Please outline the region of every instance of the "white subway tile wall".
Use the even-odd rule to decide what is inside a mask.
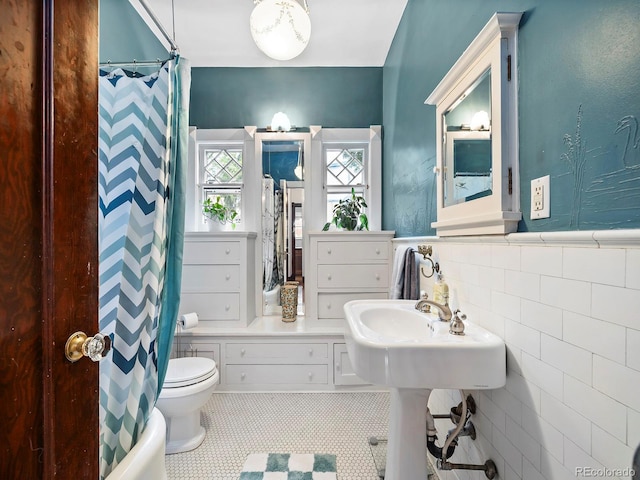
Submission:
[[[636,230],[613,236],[603,232],[571,232],[509,235],[506,242],[488,239],[477,241],[426,238],[395,241],[412,245],[430,243],[453,294],[452,305],[467,314],[469,321],[479,324],[504,338],[507,345],[507,384],[502,390],[472,392],[479,406],[473,420],[478,432],[478,440],[462,439],[454,458],[459,462],[495,460],[502,479],[537,480],[563,480],[584,476],[588,468],[618,470],[606,478],[629,479],[632,456],[640,441],[640,232]],[[460,401],[458,392],[434,391],[430,401],[432,411]],[[465,472],[439,472],[442,480],[480,478]],[[422,288],[431,294],[432,279],[422,279]]]

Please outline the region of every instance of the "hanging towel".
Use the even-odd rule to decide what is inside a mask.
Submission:
[[[392,271],[392,278],[390,294],[390,299],[398,299],[402,298],[403,287],[404,283],[404,269],[405,253],[410,247],[401,245],[396,248],[395,253]]]
[[[418,292],[419,290],[418,263],[419,261],[416,257],[414,248],[408,248],[405,253],[404,258],[404,269],[403,280],[402,297],[400,298],[417,300],[419,296]]]

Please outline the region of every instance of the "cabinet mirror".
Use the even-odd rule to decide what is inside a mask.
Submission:
[[[518,171],[517,72],[517,31],[521,13],[496,13],[465,51],[424,103],[436,105],[437,195],[437,221],[432,224],[439,236],[490,234],[502,234],[516,231],[518,222],[521,218]]]
[[[491,119],[490,114],[491,108],[490,85],[491,73],[489,68],[481,76],[469,89],[468,93],[460,98],[444,115],[445,137],[443,184],[444,206],[446,207],[484,197],[492,194],[491,129]]]

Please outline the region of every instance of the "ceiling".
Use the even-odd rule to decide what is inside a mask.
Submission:
[[[383,66],[390,46],[408,0],[308,0],[312,26],[311,39],[305,51],[299,57],[283,62],[268,58],[254,44],[249,29],[249,18],[254,6],[253,0],[145,0],[167,32],[172,35],[173,27],[172,2],[175,9],[175,40],[182,56],[189,59],[193,67],[254,67],[361,66]],[[148,16],[138,0],[129,0],[164,44],[168,44]]]

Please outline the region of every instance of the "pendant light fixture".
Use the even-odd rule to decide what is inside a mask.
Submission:
[[[307,4],[304,0],[304,7],[296,0],[254,0],[255,6],[250,17],[250,28],[253,39],[260,50],[268,56],[276,60],[286,61],[295,58],[303,52],[309,42],[311,31],[311,22]]]

